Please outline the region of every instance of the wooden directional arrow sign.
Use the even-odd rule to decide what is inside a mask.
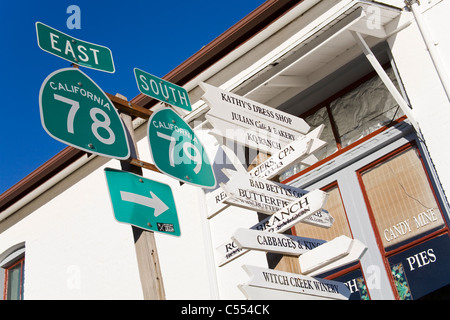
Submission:
[[[256,102],[205,83],[201,82],[200,86],[205,92],[201,99],[206,101],[210,107],[212,112],[222,112],[219,110],[227,110],[232,107],[238,109],[240,114],[259,121],[263,124],[268,122],[282,126],[286,128],[294,128],[297,132],[305,134],[309,131],[310,127],[304,120],[294,115],[282,111]]]
[[[210,107],[210,111],[206,114],[206,119],[213,125],[214,129],[210,133],[218,138],[225,138],[234,141],[247,147],[271,154],[281,150],[283,146],[302,137],[308,132],[310,128],[304,120],[295,116],[228,92],[202,82],[200,85],[205,92],[202,99],[207,102]]]
[[[318,212],[321,212],[326,203],[329,194],[317,189],[296,200],[263,221],[251,228],[271,232],[281,233],[289,229],[296,224],[301,222],[312,215]],[[233,260],[247,251],[244,249],[240,248],[231,240],[228,242],[223,244],[216,249],[222,258],[218,266],[222,266]]]
[[[252,176],[268,179],[272,178],[288,168],[300,162],[327,144],[325,142],[318,139],[325,126],[321,125],[303,138],[294,141],[276,153],[259,165],[252,169],[249,173]]]
[[[285,291],[267,288],[252,286],[242,284],[237,286],[248,300],[301,300],[335,300],[323,296],[307,295],[299,293]]]
[[[249,281],[246,285],[256,287],[266,288],[314,296],[323,297],[331,299],[347,300],[351,294],[350,291],[344,283],[330,280],[321,279],[303,275],[262,268],[254,266],[244,265],[243,268],[249,275],[251,277]]]
[[[233,235],[232,238],[236,245],[241,248],[276,253],[285,255],[298,256],[304,254],[327,242],[323,240],[295,236],[271,232],[267,232],[243,228],[239,228]]]
[[[328,242],[320,248],[316,248],[305,254],[299,257],[299,261],[301,269],[302,274],[307,274],[332,262],[344,257],[349,254],[351,247],[352,243],[352,239],[348,237],[344,236],[340,236]]]
[[[343,254],[341,258],[337,257],[339,255],[337,251],[333,253],[331,252],[325,253],[321,256],[324,260],[328,259],[327,263],[321,263],[316,258],[316,264],[313,263],[314,260],[313,255],[320,255],[318,248],[311,251],[318,250],[318,251],[314,253],[313,252],[311,256],[307,255],[300,256],[299,260],[302,272],[311,276],[319,275],[332,270],[337,269],[355,262],[359,261],[363,256],[367,250],[367,248],[363,243],[356,239],[352,239],[350,246],[347,254]],[[345,242],[341,240],[343,245],[345,246]],[[326,253],[330,256],[325,257]],[[338,245],[336,242],[334,245]],[[331,241],[326,244],[328,245]],[[339,250],[344,250],[342,249],[336,249]]]

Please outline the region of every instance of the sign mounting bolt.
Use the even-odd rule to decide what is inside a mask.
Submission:
[[[89,143],[88,146],[90,149],[94,149],[94,145],[91,143]]]

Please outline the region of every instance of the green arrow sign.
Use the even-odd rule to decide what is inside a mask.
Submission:
[[[174,84],[154,76],[136,68],[134,68],[135,77],[137,82],[137,85],[141,93],[166,103],[174,106],[179,107],[188,111],[192,111],[192,109],[187,91],[183,88]]]
[[[39,98],[41,121],[44,128],[50,136],[62,142],[91,153],[122,160],[129,159],[130,151],[125,128],[114,105],[96,83],[81,71],[75,68],[66,68],[51,73],[44,81],[41,87]]]
[[[150,145],[150,149],[153,160],[158,169],[166,174],[186,183],[207,188],[214,188],[216,184],[215,176],[210,162],[202,144],[188,124],[171,109],[162,109],[152,114],[148,124],[148,137]]]
[[[94,69],[111,73],[115,73],[115,69],[112,54],[109,48],[80,40],[72,37],[48,26],[40,22],[36,22],[36,29],[38,44],[41,49],[47,52],[78,65]]]
[[[117,221],[129,224],[147,230],[164,233],[176,236],[180,236],[180,227],[176,208],[171,188],[165,184],[147,179],[141,176],[128,172],[107,168],[105,168],[105,172],[115,217]]]

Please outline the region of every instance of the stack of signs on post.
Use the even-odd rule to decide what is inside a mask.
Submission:
[[[316,275],[359,261],[368,248],[358,240],[350,238],[346,236],[340,236],[330,241],[321,240],[256,230],[240,228],[233,234],[232,238],[237,248],[261,251],[299,257],[299,263],[302,275]]]
[[[206,119],[212,124],[214,128],[210,133],[216,136],[232,140],[240,144],[259,151],[270,154],[280,151],[282,147],[304,136],[310,129],[309,125],[302,119],[292,115],[231,93],[220,89],[205,83],[200,83],[200,87],[206,92],[201,98],[207,102],[210,107],[210,111],[206,114]]]
[[[307,194],[306,190],[301,189],[264,179],[253,177],[246,173],[232,171],[224,169],[225,174],[231,179],[225,184],[220,184],[221,188],[225,194],[214,198],[208,197],[208,205],[212,206],[212,210],[220,211],[223,206],[231,205],[267,214],[273,214],[297,199]],[[334,220],[328,212],[324,211],[307,218],[304,222],[321,227],[330,228]],[[219,198],[220,203],[216,203]]]
[[[368,248],[359,241],[343,236],[338,237],[328,242],[318,240],[246,229],[239,229],[233,236],[234,242],[241,248],[258,250],[294,256],[299,256],[300,274],[289,273],[249,266],[244,266],[244,268],[252,278],[247,284],[238,286],[248,299],[347,299],[351,293],[343,283],[311,277],[317,274],[321,274],[347,265],[360,260]],[[313,249],[304,247],[308,242],[316,245]]]
[[[297,199],[264,220],[249,229],[260,230],[276,233],[282,233],[298,223],[303,221],[314,214],[322,211],[328,198],[328,194],[320,190],[316,189]],[[217,250],[221,258],[218,266],[222,266],[249,251],[235,245],[234,240],[230,240],[218,247]]]

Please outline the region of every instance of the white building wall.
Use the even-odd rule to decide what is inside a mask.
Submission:
[[[413,113],[420,127],[431,157],[444,190],[448,196],[450,192],[450,153],[449,148],[445,146],[446,137],[450,137],[450,104],[420,32],[411,12],[404,12],[400,25],[407,21],[412,21],[411,25],[393,37],[389,41],[395,62],[399,70],[401,78],[413,109]],[[450,23],[447,17],[450,13],[450,1],[434,1],[436,4],[421,14],[429,28],[429,31],[437,45],[437,50],[447,69],[450,64],[450,41],[448,34]]]
[[[4,231],[0,239],[0,253],[19,242],[25,242],[25,270],[24,299],[142,299],[142,293],[138,274],[131,228],[117,223],[112,215],[103,169],[99,168],[79,181],[73,181],[80,176],[76,173],[69,177],[14,214],[13,219],[24,214],[28,215]],[[61,188],[66,190],[59,194]]]

